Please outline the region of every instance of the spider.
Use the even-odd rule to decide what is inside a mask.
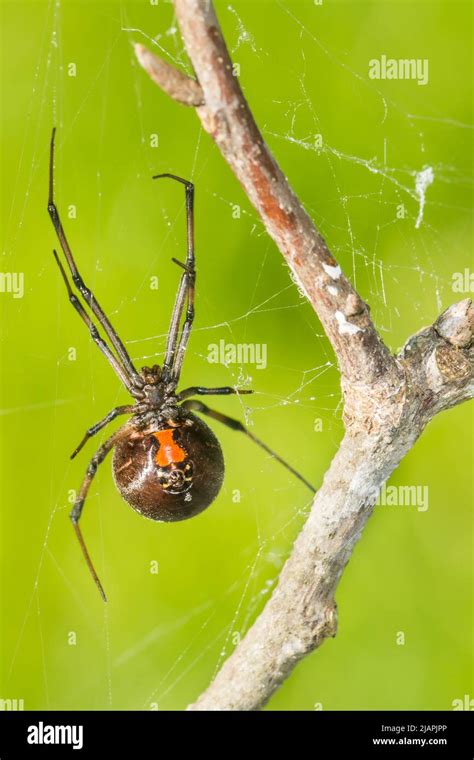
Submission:
[[[55,127],[50,142],[48,210],[75,287],[106,334],[109,343],[102,338],[92,318],[72,288],[64,266],[55,249],[53,253],[67,290],[69,300],[89,330],[91,336],[133,399],[133,404],[117,406],[98,422],[89,428],[71,456],[73,460],[89,439],[120,415],[133,415],[101,445],[91,459],[70,515],[86,563],[104,601],[106,596],[89,554],[79,524],[86,498],[97,469],[113,448],[113,472],[115,483],[124,500],[140,514],[155,521],[170,522],[183,520],[198,514],[209,506],[219,493],[224,478],[224,461],[220,444],[211,429],[194,412],[200,413],[244,434],[278,461],[314,493],[314,487],[281,457],[252,433],[239,421],[212,409],[192,396],[247,394],[253,391],[228,386],[212,388],[193,386],[177,392],[177,387],[194,319],[194,302],[196,277],[194,242],[194,184],[171,173],[157,174],[153,179],[168,178],[183,184],[185,191],[187,230],[187,251],[185,263],[172,259],[182,270],[169,328],[163,365],[136,369],[123,343],[94,295],[84,282],[75,263],[54,199],[54,181]]]

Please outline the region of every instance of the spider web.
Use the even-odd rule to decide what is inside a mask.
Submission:
[[[228,509],[236,490],[244,494],[245,512],[237,517],[239,538],[233,543],[230,516],[208,524],[216,542],[228,541],[234,561],[210,587],[194,591],[188,581],[182,583],[192,597],[174,605],[169,590],[146,585],[152,612],[130,626],[115,608],[99,610],[75,578],[83,572],[73,540],[65,551],[60,544],[70,505],[65,497],[82,473],[58,458],[56,441],[73,406],[82,403],[101,417],[104,397],[99,353],[91,345],[85,365],[86,378],[75,389],[66,378],[67,355],[57,358],[54,387],[31,403],[3,409],[3,417],[35,417],[46,410],[50,415],[52,436],[44,451],[48,484],[46,520],[34,535],[26,592],[21,595],[12,647],[7,650],[5,693],[15,692],[25,660],[33,654],[41,664],[40,683],[28,707],[76,707],[162,709],[182,707],[196,697],[247,631],[272,590],[312,501],[263,452],[251,451],[225,431],[217,430],[227,461],[226,482],[214,510]],[[299,39],[299,56],[288,64],[294,76],[292,96],[279,97],[277,86],[270,89],[272,120],[261,124],[264,136],[279,159],[281,150],[291,162],[292,182],[342,267],[372,307],[373,318],[393,350],[455,299],[449,277],[455,266],[444,261],[454,225],[467,226],[471,178],[462,158],[471,126],[427,109],[419,112],[387,94],[387,87],[368,79],[358,60],[317,34],[318,23],[300,19],[301,4],[288,1],[272,4],[272,13],[284,19],[290,37]],[[237,280],[243,294],[241,310],[230,307],[215,318],[213,296],[200,274],[197,317],[186,361],[209,377],[208,346],[221,340],[236,346],[253,342],[255,335],[271,333],[274,321],[301,336],[302,356],[297,360],[291,340],[271,350],[265,372],[240,361],[219,364],[218,385],[253,386],[254,396],[215,407],[241,418],[260,437],[279,431],[269,443],[281,452],[288,442],[289,457],[302,473],[319,483],[342,435],[340,392],[333,354],[317,320],[284,266],[275,276],[276,252],[254,210],[239,192],[223,192],[213,173],[221,158],[212,154],[196,118],[185,139],[194,141],[187,172],[208,204],[232,224],[232,212],[239,206],[239,231],[255,252],[250,277]],[[102,92],[94,139],[99,147],[96,178],[96,220],[81,233],[82,242],[90,238],[88,259],[77,244],[73,247],[81,270],[91,273],[90,284],[108,287],[104,277],[114,258],[101,247],[106,214],[102,186],[109,165],[101,157],[101,147],[109,137],[107,115],[108,90],[115,87],[113,61],[123,38],[143,42],[178,66],[190,71],[170,5],[162,2],[158,21],[144,27],[133,3],[116,2],[100,6],[109,26],[101,65],[88,73],[88,87],[71,120],[64,117],[66,61],[62,1],[44,2],[44,20],[31,87],[31,98],[7,214],[5,249],[12,272],[22,267],[19,255],[26,225],[31,222],[38,176],[43,181],[47,151],[42,137],[51,118],[59,127],[64,145],[77,137],[88,99]],[[359,150],[357,135],[341,144],[323,139],[330,130],[330,102],[318,103],[311,66],[316,55],[322,70],[339,71],[343,86],[357,88],[371,115],[373,153]],[[250,94],[253,80],[267,81],[270,68],[276,77],[283,66],[269,50],[253,4],[217,5],[234,60],[242,63],[244,85]],[[167,280],[171,270],[161,274],[165,261],[183,249],[183,207],[177,213],[166,191],[159,196],[159,214],[166,228],[151,258],[143,252],[143,274],[117,293],[109,317],[122,325],[139,307],[153,272]],[[128,558],[121,569],[111,534],[116,530],[107,502],[120,499],[105,482],[111,473],[103,472],[94,483],[90,497],[97,515],[95,559],[106,586],[131,590],[142,580]],[[130,51],[134,90],[123,95],[136,108],[130,117],[138,121],[143,149],[135,169],[139,181],[157,171],[156,158],[145,148],[149,133],[145,121],[150,90]],[[160,363],[166,337],[166,323],[161,317],[149,331],[126,341],[135,364]],[[51,631],[58,625],[66,632],[79,630],[88,645],[72,666]],[[447,133],[453,149],[448,162],[432,161],[430,140],[441,131]],[[57,339],[68,307],[59,288],[53,330]],[[190,529],[177,544],[178,565],[194,550]],[[168,551],[157,557],[163,582],[169,586],[173,569]],[[57,164],[58,203],[69,168],[60,149]],[[31,289],[52,274],[41,253]],[[108,408],[124,402],[120,387],[107,385]],[[63,665],[79,685],[62,688],[58,674]],[[54,599],[65,600],[68,614],[58,615]],[[24,301],[18,301],[14,319],[26,318]],[[321,421],[324,443],[315,442],[317,421]],[[92,538],[93,524],[86,519],[85,533]],[[376,223],[368,230],[364,211]],[[449,187],[456,188],[455,202],[450,200]],[[223,558],[222,546],[216,546],[220,562]],[[119,219],[117,236],[126,223]],[[145,541],[144,529],[135,539]],[[124,683],[131,683],[128,699]]]

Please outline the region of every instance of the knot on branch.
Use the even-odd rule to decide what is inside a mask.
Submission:
[[[204,97],[202,89],[198,82],[172,66],[162,59],[151,53],[141,44],[135,44],[134,48],[137,59],[140,64],[154,82],[173,99],[185,105],[196,107],[204,105]]]
[[[474,307],[470,298],[464,300],[451,306],[442,313],[435,323],[434,327],[439,336],[443,338],[452,345],[458,348],[467,348],[472,344],[474,333]]]
[[[407,370],[410,385],[411,397],[421,412],[424,425],[437,412],[451,407],[472,396],[474,381],[474,352],[473,348],[474,326],[474,309],[470,298],[451,306],[442,313],[433,325],[422,330],[409,339],[401,352],[400,357]]]

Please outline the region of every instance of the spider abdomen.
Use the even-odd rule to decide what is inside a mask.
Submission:
[[[116,484],[124,499],[138,512],[144,516],[157,521],[177,521],[189,518],[204,510],[213,502],[220,490],[224,475],[224,460],[219,442],[208,426],[200,419],[191,413],[186,413],[172,426],[164,424],[153,431],[148,430],[142,433],[137,431],[116,445],[113,460],[113,471]]]

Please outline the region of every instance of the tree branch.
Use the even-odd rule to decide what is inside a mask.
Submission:
[[[309,518],[298,537],[275,590],[266,607],[206,691],[190,709],[209,710],[253,710],[262,707],[300,659],[336,633],[337,615],[334,597],[341,574],[374,507],[379,490],[435,414],[474,396],[474,310],[470,299],[450,307],[431,325],[410,338],[398,356],[392,357],[371,321],[369,310],[342,271],[265,144],[232,69],[232,64],[210,0],[174,0],[178,23],[198,81],[169,66],[139,44],[135,49],[139,62],[161,88],[178,102],[193,106],[244,189],[318,315],[337,356],[341,372],[346,434],[315,498]]]
[[[368,308],[345,277],[314,224],[297,198],[263,140],[236,77],[232,74],[232,64],[212,4],[206,0],[175,0],[175,10],[186,48],[199,82],[179,73],[189,88],[192,84],[201,88],[205,104],[196,109],[204,128],[211,135],[261,217],[268,232],[284,256],[296,279],[318,315],[333,346],[343,374],[350,380],[370,382],[391,367],[391,357],[371,321]],[[174,69],[138,44],[135,49],[139,63],[149,72],[165,64],[168,72]],[[170,94],[170,82],[162,80],[157,83]],[[180,92],[176,100],[185,102]]]

